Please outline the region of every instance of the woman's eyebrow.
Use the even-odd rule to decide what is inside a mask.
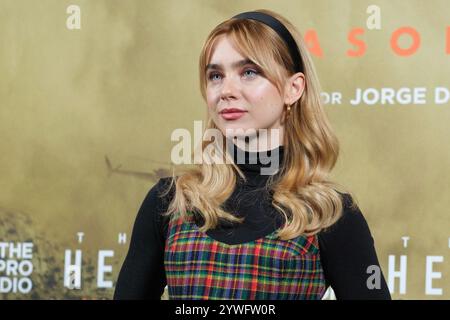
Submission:
[[[243,59],[245,60],[240,60],[232,64],[232,68],[235,69],[241,67],[245,65],[250,64],[256,65],[252,60],[248,59]],[[205,71],[208,71],[210,69],[222,70],[223,68],[224,67],[220,64],[208,64],[205,69]]]

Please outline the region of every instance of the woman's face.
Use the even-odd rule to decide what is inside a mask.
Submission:
[[[235,50],[226,36],[222,36],[217,41],[206,71],[207,86],[206,91],[208,111],[214,122],[225,136],[230,136],[230,132],[239,137],[248,136],[252,139],[256,136],[242,134],[236,129],[242,129],[241,133],[251,129],[269,129],[268,132],[275,131],[270,129],[278,129],[279,139],[276,144],[282,144],[283,130],[282,120],[285,102],[277,87],[261,74],[258,67]],[[221,113],[232,108],[243,112]]]

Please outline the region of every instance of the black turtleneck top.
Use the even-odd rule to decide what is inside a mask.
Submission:
[[[373,239],[366,221],[360,210],[351,206],[353,200],[350,195],[340,193],[343,200],[343,215],[334,225],[318,234],[320,255],[327,286],[331,286],[337,299],[391,299],[391,297],[378,261]],[[161,194],[170,184],[170,176],[159,180],[150,190],[141,205],[134,224],[129,249],[119,275],[114,294],[114,299],[160,299],[166,285],[164,265],[164,250],[168,224],[168,217],[160,214],[166,211],[174,192],[173,187],[167,195],[162,198]],[[282,165],[284,149],[283,145],[267,152],[246,152],[232,144],[234,158],[235,162],[243,172],[247,181],[239,177],[234,191],[224,204],[224,209],[246,219],[242,224],[222,221],[218,227],[207,231],[207,235],[218,241],[230,244],[244,243],[264,237],[280,227],[284,222],[282,217],[271,204],[271,193],[264,188],[270,175],[261,174],[261,169],[268,166],[266,159],[278,153],[279,158],[271,157],[273,161]],[[377,266],[380,271],[379,286],[374,287],[367,284],[376,284],[373,269],[367,269],[371,266]],[[197,216],[196,224],[201,225],[203,221],[201,216]],[[243,154],[245,160],[240,159]]]

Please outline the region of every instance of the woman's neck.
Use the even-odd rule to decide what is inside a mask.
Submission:
[[[232,141],[238,148],[247,152],[261,152],[273,150],[278,148],[283,145],[281,139],[276,137],[273,139],[268,139],[267,134],[266,136],[262,135],[253,135],[255,136],[237,137],[233,137]]]
[[[254,152],[243,150],[237,144],[231,143],[228,148],[235,163],[247,177],[252,177],[252,180],[256,180],[263,182],[271,175],[277,173],[283,164],[284,152],[284,145],[279,145],[278,147],[264,151]]]

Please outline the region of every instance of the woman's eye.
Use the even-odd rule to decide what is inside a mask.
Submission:
[[[251,69],[246,69],[248,70],[244,70],[242,74],[247,77],[253,77],[260,74],[259,73],[259,72],[255,70]],[[213,81],[220,80],[222,76],[220,75],[222,74],[215,72],[213,72],[208,75],[208,80]]]
[[[258,73],[257,71],[250,69],[248,69],[244,71],[244,75],[251,75],[252,72],[255,77]]]
[[[216,76],[220,76],[220,74],[216,73],[210,73],[208,77],[209,80],[213,80],[213,81],[217,79],[218,78],[213,78]]]

